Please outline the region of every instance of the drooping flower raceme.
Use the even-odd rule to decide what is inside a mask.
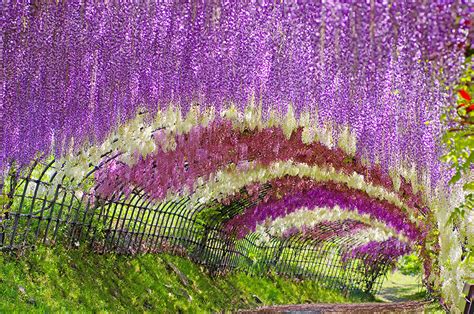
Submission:
[[[360,159],[346,154],[343,150],[336,148],[331,149],[317,141],[303,143],[303,136],[304,128],[298,128],[287,138],[284,133],[283,127],[271,127],[248,132],[241,132],[233,128],[229,121],[211,123],[206,127],[194,127],[187,133],[170,138],[173,142],[169,144],[161,142],[162,133],[155,133],[157,150],[153,153],[131,165],[112,162],[96,174],[98,185],[97,192],[105,198],[113,194],[118,189],[122,189],[126,186],[139,186],[157,199],[163,199],[170,190],[178,194],[182,188],[192,189],[198,178],[206,180],[213,173],[230,164],[241,166],[249,162],[254,162],[265,166],[277,161],[291,160],[309,165],[330,166],[347,174],[357,173],[365,175],[367,181],[383,186],[388,189],[393,189],[393,184],[390,177],[373,168],[363,166]],[[409,186],[403,185],[401,191],[406,199],[409,206],[421,205],[421,193],[414,194]],[[168,149],[171,144],[174,149]]]
[[[338,221],[349,220],[361,222],[368,226],[371,231],[366,233],[362,238],[373,240],[387,239],[390,237],[395,237],[404,242],[409,242],[409,239],[400,234],[398,231],[386,225],[386,223],[373,219],[370,215],[356,213],[358,212],[344,210],[337,206],[330,208],[321,207],[317,208],[303,208],[288,214],[286,216],[277,218],[270,223],[270,225],[260,224],[256,226],[256,232],[261,234],[266,233],[273,236],[280,237],[287,233],[287,230],[295,230],[300,231],[304,229],[312,229],[319,223],[323,221]]]
[[[467,35],[457,24],[467,9],[464,4],[447,4],[395,1],[391,6],[379,3],[368,6],[357,3],[312,3],[289,5],[271,2],[239,4],[229,2],[209,4],[184,3],[179,5],[160,3],[114,5],[110,3],[45,3],[33,6],[21,3],[11,3],[0,8],[4,17],[2,54],[5,69],[9,69],[3,86],[0,122],[0,166],[2,170],[12,158],[24,166],[39,152],[62,154],[70,147],[79,148],[81,144],[100,143],[110,131],[143,109],[152,112],[176,103],[185,115],[194,102],[221,113],[230,101],[240,113],[251,102],[261,106],[262,119],[270,119],[270,110],[283,115],[289,103],[293,103],[296,119],[306,110],[312,114],[317,111],[320,124],[349,125],[356,136],[360,151],[373,163],[378,159],[385,170],[388,165],[396,167],[402,159],[415,163],[419,172],[428,169],[434,184],[441,174],[437,160],[440,152],[433,144],[440,129],[437,119],[442,105],[448,103],[450,95],[445,93],[440,83],[452,84],[463,60],[461,47]],[[443,66],[443,78],[439,79],[439,66]],[[323,134],[329,143],[333,134]]]
[[[383,259],[385,261],[389,261],[393,264],[397,261],[398,257],[408,254],[412,250],[410,245],[399,241],[393,238],[380,242],[374,241],[364,244],[351,250],[347,252],[343,255],[343,260],[347,261],[348,259],[352,259],[356,258],[361,259],[366,263],[370,265],[373,265]]]
[[[257,225],[268,219],[273,220],[279,217],[283,217],[302,208],[328,207],[331,208],[337,206],[345,210],[351,211],[355,211],[362,214],[367,214],[377,220],[382,221],[414,241],[421,240],[422,234],[415,226],[409,223],[403,216],[396,212],[391,212],[379,204],[362,195],[358,195],[356,191],[333,190],[330,185],[314,186],[314,188],[308,191],[289,194],[280,199],[271,199],[267,202],[263,202],[253,207],[246,208],[245,212],[235,217],[226,224],[225,229],[231,232],[235,232],[239,237],[243,237],[248,233],[254,231]]]

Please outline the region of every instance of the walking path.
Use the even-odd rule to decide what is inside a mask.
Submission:
[[[410,301],[406,302],[380,303],[341,304],[315,304],[293,305],[288,305],[265,307],[258,308],[250,311],[244,311],[250,313],[368,313],[372,314],[375,313],[424,313],[424,307],[431,302],[428,301]]]
[[[425,313],[425,306],[432,302],[428,301],[420,301],[425,297],[421,283],[421,278],[417,277],[403,275],[399,271],[388,275],[380,291],[377,295],[377,299],[385,302],[340,304],[310,304],[288,305],[262,307],[245,312],[256,313],[371,313]]]

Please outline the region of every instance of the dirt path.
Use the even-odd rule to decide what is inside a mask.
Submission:
[[[315,304],[293,305],[285,305],[279,306],[263,307],[248,311],[242,311],[249,313],[368,313],[424,313],[424,306],[431,302],[417,301],[409,301],[407,302],[379,303],[344,304]]]

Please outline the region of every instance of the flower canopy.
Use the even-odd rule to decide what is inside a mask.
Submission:
[[[84,4],[74,1],[60,4],[31,4],[19,3],[3,6],[3,35],[2,48],[4,76],[0,140],[1,145],[0,168],[4,168],[11,159],[26,165],[39,151],[49,153],[51,149],[61,156],[73,142],[76,148],[88,141],[100,143],[115,126],[131,117],[141,108],[154,112],[174,102],[185,114],[195,102],[219,112],[232,102],[241,113],[250,102],[261,108],[262,119],[268,118],[269,112],[286,113],[288,104],[293,104],[296,116],[308,111],[316,123],[351,127],[357,136],[359,153],[373,162],[378,161],[383,167],[398,166],[404,161],[415,163],[418,170],[429,170],[433,182],[442,174],[438,164],[439,150],[435,144],[440,131],[438,119],[442,106],[447,104],[452,96],[443,89],[454,81],[463,58],[460,46],[466,38],[462,18],[467,18],[467,5],[418,1],[396,1],[389,5],[382,2],[338,2],[295,4],[264,2],[260,4],[224,2],[219,4],[201,3]]]
[[[297,3],[283,1],[233,2],[198,2],[84,3],[76,1],[31,4],[13,3],[2,6],[2,101],[0,105],[0,170],[5,178],[8,169],[26,169],[32,160],[53,156],[59,166],[50,178],[50,190],[63,185],[90,196],[93,202],[125,200],[132,195],[146,195],[147,204],[185,201],[187,211],[215,206],[227,209],[245,199],[251,200],[221,219],[221,231],[237,241],[251,234],[284,238],[294,236],[323,242],[333,238],[353,237],[358,244],[345,251],[341,259],[364,259],[375,265],[382,254],[390,262],[415,249],[425,260],[427,282],[433,267],[430,256],[440,248],[431,240],[441,218],[433,213],[442,206],[450,206],[447,184],[451,174],[440,162],[442,147],[437,144],[443,128],[439,119],[443,109],[455,99],[453,88],[463,65],[469,15],[468,2],[396,1],[333,1]]]

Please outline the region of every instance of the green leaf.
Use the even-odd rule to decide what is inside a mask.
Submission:
[[[2,195],[0,195],[0,206],[2,206],[6,205],[9,201],[10,200],[8,196],[4,194]]]
[[[474,181],[464,184],[463,189],[466,191],[470,191],[474,192]]]
[[[460,180],[461,178],[461,174],[459,170],[457,171],[456,172],[456,173],[451,179],[449,182],[450,184],[454,184]]]

